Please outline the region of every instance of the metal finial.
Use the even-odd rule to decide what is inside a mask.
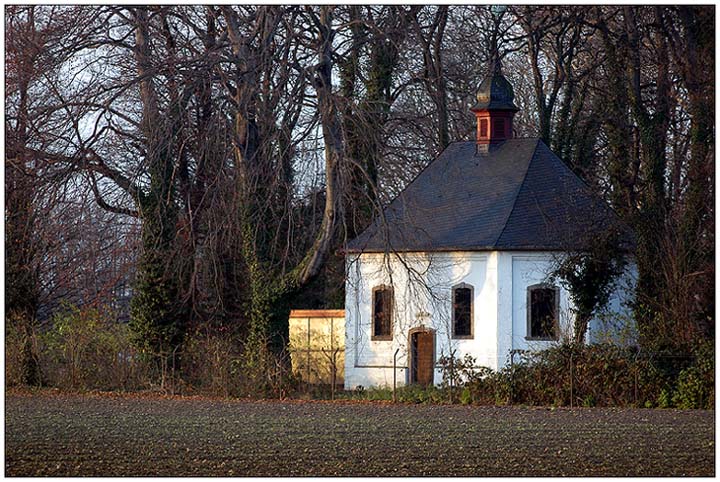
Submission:
[[[497,74],[502,75],[502,63],[497,42],[496,40],[490,49],[489,62],[489,73],[497,75]]]
[[[499,46],[500,41],[499,36],[499,25],[500,19],[508,7],[501,5],[494,5],[490,7],[490,11],[495,19],[492,34],[490,41],[489,64],[491,74],[501,74],[502,67]]]
[[[502,75],[502,62],[499,55],[496,52],[494,56],[496,58],[492,59],[491,71],[493,74]]]

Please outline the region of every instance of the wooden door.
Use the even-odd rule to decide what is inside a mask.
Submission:
[[[434,372],[434,333],[430,331],[422,331],[411,334],[411,339],[412,357],[411,378],[410,382],[426,386],[433,384]]]

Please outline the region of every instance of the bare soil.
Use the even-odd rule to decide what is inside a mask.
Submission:
[[[425,476],[715,476],[714,411],[647,410],[643,409],[563,409],[390,404],[386,403],[242,401],[194,398],[99,394],[76,395],[45,391],[37,393],[8,392],[5,399],[5,475],[10,476],[332,476]]]

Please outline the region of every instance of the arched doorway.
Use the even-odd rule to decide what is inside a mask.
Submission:
[[[409,333],[410,360],[409,381],[410,384],[418,384],[424,386],[432,385],[434,381],[435,349],[435,330],[427,328],[413,328]]]

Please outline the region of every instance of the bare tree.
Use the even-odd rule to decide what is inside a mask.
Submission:
[[[64,118],[53,115],[54,86],[66,63],[77,51],[82,49],[93,31],[95,15],[75,8],[59,7],[9,6],[6,11],[6,92],[5,151],[6,195],[5,201],[6,223],[6,313],[23,322],[22,329],[28,341],[33,330],[41,296],[40,267],[44,252],[42,232],[45,226],[45,214],[54,207],[56,189],[62,186],[67,172],[53,163],[54,159],[43,154],[45,151],[62,149],[66,146],[64,135],[70,128]],[[40,377],[29,346],[25,344],[23,379],[28,383],[37,383]]]

